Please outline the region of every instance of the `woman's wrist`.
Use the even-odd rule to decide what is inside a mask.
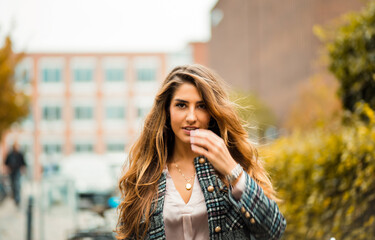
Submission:
[[[223,175],[226,176],[230,174],[231,174],[232,170],[237,166],[237,162],[233,159],[230,159],[232,160],[228,163],[226,163],[226,167],[224,168]]]
[[[232,186],[235,185],[238,180],[242,174],[243,170],[243,169],[240,164],[236,164],[234,168],[231,169],[229,173],[225,175],[226,180],[227,178],[228,183],[232,185]]]
[[[242,176],[243,172],[243,170],[238,177],[233,181],[231,181],[233,182],[229,184],[233,187],[236,186],[237,182],[238,183]]]

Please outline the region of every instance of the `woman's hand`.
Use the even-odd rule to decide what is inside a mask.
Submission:
[[[231,170],[234,169],[237,163],[232,157],[227,147],[224,142],[224,140],[211,131],[204,129],[198,129],[200,130],[190,131],[190,139],[192,151],[206,157],[217,171],[224,175],[224,176],[230,174]]]

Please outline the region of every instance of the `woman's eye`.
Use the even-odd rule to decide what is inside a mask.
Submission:
[[[206,109],[206,105],[202,104],[203,105],[198,105],[198,108],[202,109]]]
[[[175,105],[179,108],[184,108],[186,105],[182,103],[178,103]]]

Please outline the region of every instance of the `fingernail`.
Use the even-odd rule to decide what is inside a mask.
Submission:
[[[195,148],[195,145],[191,144],[191,148],[194,152]]]
[[[194,137],[190,137],[190,142],[193,143],[194,143]]]

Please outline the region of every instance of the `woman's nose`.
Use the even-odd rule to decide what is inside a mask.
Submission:
[[[197,120],[196,117],[195,109],[189,109],[188,113],[187,114],[186,120],[189,122],[195,122]]]

